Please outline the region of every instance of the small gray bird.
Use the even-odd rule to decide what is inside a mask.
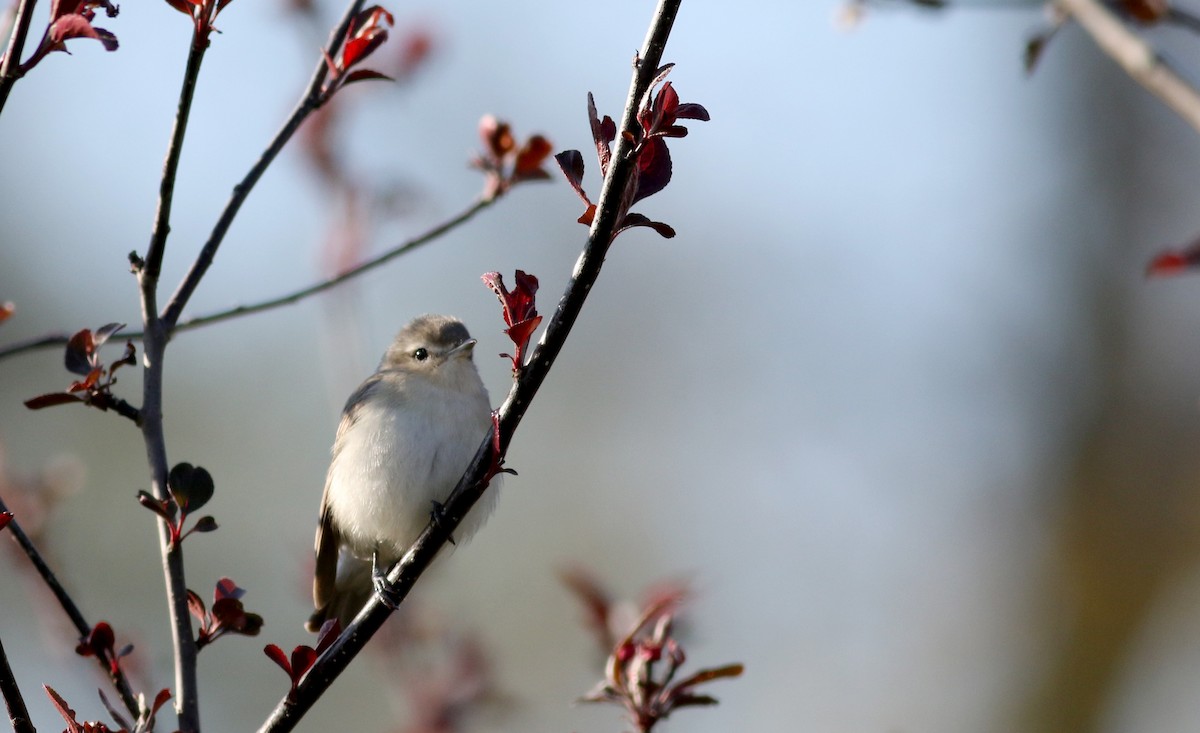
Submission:
[[[314,604],[316,608],[305,627],[315,632],[327,618],[337,618],[344,628],[370,599],[374,577],[399,560],[430,521],[431,511],[448,497],[492,426],[489,397],[471,357],[475,343],[461,321],[449,316],[423,315],[410,322],[398,333],[375,372],[348,399],[336,435],[322,500],[315,544]],[[455,530],[456,539],[466,540],[480,527],[494,506],[496,491],[487,491]]]

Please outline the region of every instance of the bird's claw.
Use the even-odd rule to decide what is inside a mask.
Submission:
[[[431,521],[434,525],[440,525],[445,515],[445,508],[443,504],[436,500],[432,500]],[[447,538],[451,545],[458,546],[452,534],[451,533]]]
[[[387,571],[378,566],[378,553],[372,553],[372,570],[371,574],[373,591],[383,605],[394,611],[398,608],[401,598],[396,589],[392,587],[387,578]]]

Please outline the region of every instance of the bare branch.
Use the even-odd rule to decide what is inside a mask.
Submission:
[[[26,555],[78,632],[81,638],[85,638],[90,634],[92,627],[47,564],[42,555],[22,528],[16,519],[12,519],[5,527],[5,532],[11,532],[14,540]],[[126,708],[135,718],[138,714],[138,707],[130,686],[124,674],[119,668],[114,674],[106,660],[97,657],[98,662],[104,672],[110,679]],[[0,512],[9,511],[0,497]]]
[[[1097,0],[1053,0],[1056,7],[1076,20],[1102,50],[1120,65],[1136,81],[1159,98],[1196,130],[1200,132],[1200,94],[1159,59],[1150,46]]]
[[[564,294],[530,361],[525,365],[498,414],[498,455],[493,454],[493,436],[487,436],[446,504],[439,520],[428,527],[387,577],[398,599],[403,599],[464,516],[487,488],[485,481],[489,469],[502,459],[522,418],[557,357],[598,276],[622,215],[624,195],[636,161],[629,155],[634,143],[618,134],[616,150],[606,176],[589,237]],[[392,612],[374,596],[357,618],[315,664],[298,685],[291,699],[283,698],[261,728],[260,733],[289,732],[347,666]],[[635,131],[637,109],[656,75],[681,0],[660,0],[634,71],[622,123],[622,130]]]
[[[212,262],[235,217],[251,191],[278,154],[307,117],[326,102],[330,96],[322,91],[329,71],[324,56],[319,60],[306,92],[286,122],[244,178],[236,185],[209,238],[162,313],[162,319],[169,338],[187,302]],[[329,38],[325,53],[330,58],[335,56],[353,19],[362,9],[365,0],[352,0],[344,16]]]
[[[180,321],[174,329],[173,333],[188,331],[239,317],[267,311],[297,302],[330,289],[421,247],[437,239],[470,220],[477,214],[495,203],[499,197],[482,197],[476,199],[461,212],[446,220],[437,224],[425,232],[401,243],[377,255],[334,277],[322,280],[280,296],[247,305],[243,305]],[[0,361],[12,356],[53,347],[64,347],[70,339],[70,333],[52,333],[0,347]],[[144,339],[144,332],[122,332],[124,338],[139,340]]]
[[[20,0],[17,8],[11,35],[0,69],[0,111],[2,111],[11,90],[16,81],[21,77],[20,60],[27,37],[36,0]]]
[[[14,733],[36,733],[18,686],[7,659],[2,643],[0,643],[0,694],[4,698]]]

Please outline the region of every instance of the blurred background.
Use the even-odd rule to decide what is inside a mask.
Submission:
[[[619,597],[634,598],[664,579],[693,589],[683,632],[691,668],[743,661],[744,677],[711,685],[718,708],[680,711],[665,729],[916,733],[1194,730],[1200,722],[1200,450],[1200,340],[1195,339],[1200,280],[1145,280],[1150,256],[1196,237],[1197,136],[1069,26],[1054,39],[1032,78],[1022,72],[1023,44],[1046,23],[1036,4],[926,12],[884,3],[848,29],[841,3],[827,2],[685,3],[666,53],[681,100],[703,103],[713,117],[673,144],[674,182],[636,209],[677,229],[671,241],[642,228],[620,236],[572,337],[515,438],[498,508],[484,531],[423,582],[414,600],[427,623],[480,646],[488,701],[464,720],[464,730],[625,730],[617,708],[572,705],[603,672],[577,602],[557,578],[563,567],[586,566]],[[200,655],[202,720],[209,730],[256,729],[288,686],[261,646],[306,644],[312,529],[340,407],[405,320],[425,311],[460,315],[480,340],[476,360],[498,406],[510,383],[498,304],[478,275],[522,269],[539,276],[544,313],[558,300],[585,237],[579,200],[555,172],[553,183],[526,185],[451,234],[334,292],[276,311],[180,335],[168,351],[165,413],[169,459],[207,466],[218,484],[210,511],[222,528],[185,544],[189,585],[207,599],[218,577],[232,576],[267,623],[259,639],[225,638]],[[397,85],[365,84],[345,90],[324,134],[336,160],[322,162],[312,129],[288,148],[248,200],[189,310],[197,315],[287,292],[410,237],[466,207],[483,183],[466,162],[478,150],[477,121],[488,112],[586,155],[589,193],[600,190],[584,105],[591,90],[602,113],[618,116],[653,4],[614,0],[599,7],[557,2],[398,5],[392,40],[366,65],[399,74],[404,48],[427,51]],[[16,303],[0,342],[141,318],[125,254],[145,250],[191,25],[166,3],[127,3],[118,18],[96,20],[121,39],[118,53],[76,40],[16,85],[0,120],[0,300]],[[58,348],[0,362],[3,496],[37,537],[89,620],[107,619],[137,650],[128,665],[149,694],[173,683],[155,528],[133,497],[148,484],[141,435],[120,417],[70,406],[29,413],[21,401],[69,385]],[[223,11],[202,71],[180,172],[163,280],[165,298],[191,261],[229,195],[298,99],[341,5],[234,2]],[[20,557],[8,552],[0,567],[0,634],[40,727],[62,726],[38,685],[51,684],[87,719],[102,718],[95,667],[73,655],[74,633]],[[354,664],[302,724],[302,730],[410,731],[417,706],[384,643]],[[1200,76],[1200,38],[1168,29],[1149,34],[1166,59]],[[122,371],[118,394],[140,401],[139,374]],[[35,486],[63,497],[50,506],[24,493]]]

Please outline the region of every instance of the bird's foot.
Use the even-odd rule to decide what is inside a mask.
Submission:
[[[402,599],[400,595],[388,580],[387,575],[390,568],[384,569],[378,565],[378,551],[372,554],[372,568],[371,575],[374,592],[382,604],[393,611],[397,609]]]
[[[445,508],[443,504],[436,500],[432,500],[431,521],[434,525],[440,526],[445,516]],[[457,544],[452,534],[447,537],[449,543],[456,546]]]

